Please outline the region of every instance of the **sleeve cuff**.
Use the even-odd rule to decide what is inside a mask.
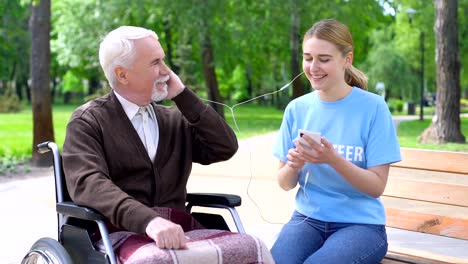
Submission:
[[[142,206],[141,207],[135,210],[131,213],[132,217],[128,220],[131,221],[128,223],[129,227],[129,231],[130,231],[142,234],[146,234],[146,228],[150,221],[156,217],[159,216],[156,211],[148,207]]]
[[[192,90],[186,87],[180,94],[173,98],[173,102],[174,101],[178,108],[187,119],[190,123],[194,123],[198,121],[201,113],[205,110],[207,106],[202,102]]]

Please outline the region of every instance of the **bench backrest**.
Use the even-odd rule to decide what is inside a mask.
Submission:
[[[402,161],[391,165],[394,167],[435,171],[452,173],[463,174],[468,174],[468,153],[462,152],[437,151],[433,150],[429,150],[406,148],[401,148]]]
[[[463,239],[468,239],[468,153],[426,150],[406,148],[401,148],[402,161],[392,165],[386,189],[383,195],[383,200],[386,207],[387,219],[387,226],[397,228]],[[444,181],[444,177],[451,177],[452,181]],[[456,179],[463,179],[460,184]],[[438,173],[438,178],[432,177]],[[452,174],[456,174],[454,179]]]

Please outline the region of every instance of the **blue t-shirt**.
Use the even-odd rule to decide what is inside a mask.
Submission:
[[[273,150],[273,156],[286,163],[288,150],[295,147],[294,142],[297,138],[299,129],[321,133],[345,159],[362,168],[366,169],[370,167],[397,162],[401,160],[400,149],[392,117],[387,105],[381,96],[353,87],[351,92],[343,99],[332,102],[327,102],[320,99],[317,91],[313,91],[290,102],[285,110],[283,121]],[[334,222],[375,224],[385,224],[385,211],[380,199],[366,194],[353,187],[328,164],[315,164],[307,163],[299,173],[299,183],[300,187],[296,195],[296,210],[302,214],[321,221]]]

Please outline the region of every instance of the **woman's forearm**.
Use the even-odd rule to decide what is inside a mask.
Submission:
[[[279,169],[277,174],[277,178],[279,185],[283,190],[288,191],[292,189],[297,185],[298,181],[298,175],[299,170],[295,169],[283,162],[280,162],[280,164]]]
[[[330,164],[344,179],[357,189],[364,193],[376,198],[382,195],[384,191],[386,185],[388,174],[389,168],[388,164],[378,166],[367,169],[363,169],[348,161],[342,156],[338,155],[336,159],[332,162]]]

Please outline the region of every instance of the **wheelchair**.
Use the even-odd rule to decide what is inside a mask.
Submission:
[[[72,202],[66,187],[64,174],[62,168],[62,163],[60,151],[56,143],[49,141],[38,144],[37,148],[39,153],[43,154],[52,151],[53,157],[53,167],[55,183],[56,199],[56,209],[58,222],[58,229],[57,240],[47,237],[41,238],[34,243],[29,251],[22,260],[22,264],[42,263],[59,264],[94,264],[109,263],[113,264],[117,263],[109,237],[109,233],[105,223],[106,219],[101,213],[91,208],[80,206]],[[238,233],[246,233],[239,216],[235,208],[241,205],[241,199],[238,195],[227,194],[205,193],[187,193],[186,211],[192,215],[198,222],[207,228],[214,229],[220,229],[230,231],[229,227],[222,216],[216,214],[195,212],[191,212],[193,206],[229,209]],[[92,235],[97,229],[100,234],[105,248],[105,253],[99,251],[93,246]]]

